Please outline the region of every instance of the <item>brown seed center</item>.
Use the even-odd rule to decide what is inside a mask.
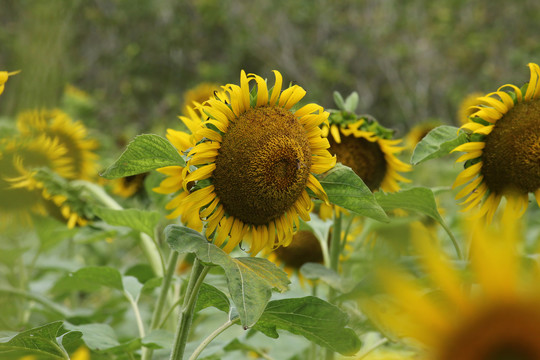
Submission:
[[[223,136],[223,140],[217,156],[213,179],[215,191],[228,214],[237,218],[248,224],[261,225],[266,224],[285,213],[298,199],[305,187],[311,166],[311,150],[305,129],[290,111],[277,107],[264,106],[250,109],[231,122],[227,131]]]
[[[498,194],[513,191],[520,193],[533,192],[540,188],[540,100],[519,103],[501,118],[496,123],[492,131],[486,138],[482,158],[483,163],[481,172],[489,189]]]

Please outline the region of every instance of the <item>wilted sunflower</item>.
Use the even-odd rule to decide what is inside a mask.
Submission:
[[[98,146],[97,141],[88,137],[88,133],[87,129],[83,123],[79,121],[74,121],[65,113],[57,108],[53,110],[31,110],[20,113],[17,119],[17,125],[20,132],[23,136],[34,136],[37,134],[43,134],[53,139],[57,139],[67,150],[66,156],[70,160],[72,168],[72,175],[66,178],[73,179],[91,179],[97,176],[97,155],[93,152]]]
[[[311,200],[305,188],[310,189],[319,197],[327,201],[326,193],[313,174],[323,173],[333,167],[336,160],[328,153],[329,142],[321,136],[320,124],[326,121],[328,115],[320,105],[308,104],[296,110],[291,110],[305,95],[305,90],[295,84],[281,92],[282,80],[281,74],[275,70],[276,82],[270,91],[264,79],[254,74],[247,75],[241,71],[240,86],[229,84],[223,87],[227,96],[207,100],[199,110],[208,117],[200,124],[196,118],[188,126],[193,134],[177,138],[180,152],[193,141],[198,142],[187,154],[187,166],[183,168],[172,167],[161,171],[169,175],[156,190],[167,193],[184,190],[168,204],[168,209],[175,209],[171,215],[191,218],[196,216],[207,221],[206,234],[217,246],[224,246],[224,250],[229,252],[244,239],[251,243],[250,252],[255,254],[267,247],[273,248],[290,243],[299,216],[308,221]],[[250,84],[253,80],[256,84],[257,94],[250,98]]]
[[[0,71],[0,96],[3,92],[5,87],[5,83],[6,83],[9,77],[17,74],[20,73],[20,70],[11,72],[4,71]]]
[[[478,98],[484,95],[483,93],[479,92],[475,92],[466,96],[461,102],[458,109],[457,115],[459,124],[463,125],[467,123],[471,115],[476,112],[475,106],[479,105]]]
[[[40,167],[46,167],[63,176],[68,176],[72,174],[69,162],[65,156],[67,150],[57,141],[42,135],[35,138],[24,140],[18,138],[0,141],[0,211],[2,218],[8,222],[12,219],[23,224],[30,224],[30,212],[45,214],[41,198],[41,192],[38,187],[38,183],[33,177],[33,169]]]
[[[497,91],[476,99],[479,105],[475,107],[477,111],[471,116],[469,122],[460,128],[470,133],[468,142],[457,147],[453,151],[467,152],[456,160],[464,162],[465,169],[456,177],[454,187],[469,183],[457,194],[456,199],[467,197],[463,204],[467,204],[464,212],[482,203],[477,216],[485,216],[490,222],[503,196],[515,203],[522,213],[527,209],[529,193],[533,193],[540,205],[540,101],[539,66],[531,63],[529,66],[531,74],[529,83],[521,89],[509,84],[501,86]],[[511,89],[503,92],[502,89]]]
[[[519,257],[516,250],[519,238],[514,219],[504,221],[500,229],[482,227],[473,232],[471,247],[471,262],[467,272],[460,266],[454,266],[436,245],[428,239],[415,238],[422,265],[429,277],[420,280],[408,275],[402,270],[387,268],[380,270],[380,280],[386,291],[384,295],[367,297],[361,300],[361,305],[370,318],[389,336],[393,336],[414,346],[424,353],[422,358],[443,360],[512,359],[540,359],[540,273],[536,262]]]
[[[344,119],[341,115],[336,117],[332,114],[329,119],[329,127],[323,127],[323,136],[328,136],[330,144],[330,152],[336,155],[338,161],[352,169],[361,178],[371,191],[376,191],[380,189],[387,192],[394,192],[400,189],[398,181],[411,182],[398,173],[412,171],[411,166],[399,160],[395,155],[405,148],[396,146],[403,140],[399,139],[391,139],[391,131],[383,127],[373,119],[361,118]]]

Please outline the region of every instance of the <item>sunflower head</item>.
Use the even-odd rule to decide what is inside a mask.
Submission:
[[[327,120],[328,114],[319,105],[309,104],[299,108],[295,107],[307,92],[298,85],[291,86],[282,91],[282,78],[280,72],[275,71],[276,80],[273,88],[269,89],[264,79],[254,74],[247,75],[242,71],[239,85],[230,84],[222,87],[224,94],[214,96],[197,107],[203,118],[192,110],[189,117],[180,117],[192,133],[188,134],[169,130],[170,141],[187,157],[186,167],[170,167],[159,170],[168,176],[155,191],[165,193],[178,193],[166,207],[172,210],[171,217],[182,216],[182,221],[202,229],[202,220],[207,221],[206,236],[226,251],[230,251],[243,240],[251,243],[250,252],[256,254],[265,247],[272,248],[290,244],[298,217],[308,220],[311,201],[306,189],[310,189],[318,196],[327,202],[326,194],[313,174],[325,172],[335,165],[335,158],[328,153],[329,142],[321,136],[320,124]],[[250,96],[250,83],[256,84]]]
[[[97,141],[88,137],[88,130],[81,121],[74,122],[67,114],[60,110],[56,109],[52,110],[31,110],[20,113],[17,119],[17,125],[20,132],[23,136],[29,136],[44,135],[59,142],[67,151],[65,158],[69,160],[72,170],[69,176],[63,175],[64,177],[72,179],[91,179],[97,175],[97,156],[94,152],[98,145]]]
[[[453,187],[467,184],[457,195],[457,199],[465,197],[466,210],[473,209],[476,205],[481,204],[477,215],[491,221],[502,197],[506,197],[512,205],[510,208],[519,215],[523,213],[527,206],[529,193],[534,193],[540,205],[540,86],[539,82],[540,68],[535,64],[529,64],[531,74],[529,83],[521,88],[511,85],[504,85],[495,92],[477,98],[476,112],[471,115],[468,122],[460,128],[469,134],[468,141],[452,150],[466,152],[456,161],[463,161],[465,168],[457,177]]]
[[[283,264],[286,271],[290,274],[293,272],[298,271],[304,264],[309,262],[316,263],[322,263],[324,259],[321,247],[319,241],[311,231],[305,230],[300,230],[293,236],[293,240],[289,246],[275,249],[270,255],[269,259],[278,264]]]
[[[330,145],[330,152],[337,156],[337,160],[352,169],[372,191],[382,190],[388,192],[394,192],[400,189],[398,181],[408,182],[410,181],[398,173],[412,170],[411,166],[400,161],[395,155],[405,148],[397,146],[402,140],[392,140],[393,131],[383,127],[374,119],[370,116],[359,116],[349,111],[340,110],[331,112],[328,125],[323,128],[323,135],[328,138]]]
[[[388,268],[381,269],[378,274],[385,293],[361,301],[363,308],[379,327],[392,336],[426,350],[430,358],[441,359],[540,359],[540,281],[537,269],[531,269],[531,263],[522,259],[517,250],[520,237],[514,218],[506,217],[499,228],[479,227],[472,230],[470,262],[466,269],[455,265],[433,241],[420,237],[413,239],[419,255],[419,267],[427,275],[417,279],[402,269]]]

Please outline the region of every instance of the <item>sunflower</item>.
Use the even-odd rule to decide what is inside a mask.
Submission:
[[[44,214],[45,210],[42,203],[38,183],[33,177],[33,169],[40,167],[46,167],[63,176],[68,176],[72,174],[70,165],[65,156],[67,150],[57,141],[42,135],[35,138],[25,140],[18,138],[0,141],[0,200],[0,213],[8,224],[11,219],[26,225],[30,224],[30,213]]]
[[[442,125],[440,121],[432,120],[433,121],[428,121],[420,123],[411,128],[405,138],[406,146],[413,151],[415,147],[430,131],[439,126]]]
[[[330,152],[336,155],[338,161],[351,168],[361,178],[371,191],[382,190],[388,192],[394,192],[400,189],[398,181],[411,182],[398,173],[412,171],[411,166],[399,160],[395,155],[405,148],[396,146],[403,140],[399,139],[391,139],[391,131],[384,128],[372,119],[354,117],[345,121],[342,116],[335,116],[331,115],[329,119],[329,126],[323,128],[323,136],[328,136],[330,144]]]
[[[113,184],[112,192],[115,194],[124,198],[129,198],[136,194],[143,189],[144,180],[149,173],[143,173],[116,179],[112,182]]]
[[[182,107],[184,114],[187,115],[188,113],[188,109],[194,108],[194,103],[200,104],[209,99],[216,93],[221,92],[221,87],[219,84],[207,82],[204,82],[199,84],[193,88],[189,90],[184,93],[184,101]]]
[[[3,92],[5,87],[5,83],[6,83],[9,77],[17,74],[20,73],[20,70],[11,72],[4,71],[0,71],[0,96]]]
[[[491,221],[503,195],[523,212],[527,209],[529,193],[533,193],[540,205],[540,103],[539,66],[531,63],[529,66],[531,74],[529,83],[521,89],[509,84],[501,86],[497,91],[478,98],[475,112],[461,129],[469,133],[469,141],[457,147],[453,151],[467,152],[456,160],[463,162],[465,169],[458,175],[454,183],[454,187],[468,184],[457,194],[456,199],[465,197],[466,211],[482,203],[477,215]]]
[[[316,236],[311,231],[305,230],[298,230],[293,236],[293,240],[289,246],[277,248],[268,255],[268,260],[269,260],[278,265],[283,265],[284,269],[288,274],[290,276],[295,273],[299,273],[300,268],[306,263],[323,263],[324,259],[320,243]]]
[[[458,109],[457,116],[459,124],[464,125],[469,121],[469,117],[476,111],[474,107],[479,105],[478,98],[484,95],[480,92],[474,92],[467,95],[461,102]]]
[[[60,110],[56,109],[52,110],[31,110],[20,113],[17,119],[17,125],[20,132],[23,135],[35,136],[37,134],[43,134],[53,139],[57,139],[68,151],[66,155],[70,160],[72,169],[72,175],[68,176],[69,179],[91,179],[97,175],[97,155],[93,152],[98,146],[97,141],[88,137],[88,131],[82,122],[78,121],[74,122],[67,114]]]
[[[499,229],[483,226],[472,232],[471,259],[468,269],[453,265],[437,245],[428,239],[416,238],[415,242],[420,256],[420,264],[427,274],[427,278],[418,279],[392,267],[380,270],[380,281],[386,290],[383,295],[366,297],[360,301],[362,308],[387,336],[395,337],[417,348],[426,359],[458,359],[462,360],[491,359],[540,359],[540,274],[538,264],[518,255],[516,249],[520,238],[515,218],[506,217]]]
[[[321,136],[322,132],[319,125],[327,120],[328,115],[320,105],[308,104],[296,110],[292,109],[305,95],[305,90],[296,84],[282,91],[282,76],[278,71],[274,71],[276,79],[273,89],[269,90],[264,79],[254,74],[247,75],[241,71],[240,86],[229,84],[223,87],[226,96],[207,100],[199,109],[207,118],[201,122],[197,117],[186,124],[192,132],[192,136],[181,136],[177,140],[181,152],[193,142],[197,143],[187,153],[186,167],[171,167],[161,170],[168,176],[156,190],[166,193],[181,191],[167,206],[174,210],[169,216],[189,217],[189,222],[207,221],[206,236],[229,253],[245,238],[251,244],[250,253],[256,254],[266,247],[272,248],[289,245],[292,240],[294,227],[298,228],[298,217],[308,221],[311,200],[306,188],[311,190],[323,200],[328,201],[324,190],[313,174],[323,173],[335,165],[336,159],[328,153],[329,142]],[[256,84],[257,94],[250,97],[250,84],[253,80]]]

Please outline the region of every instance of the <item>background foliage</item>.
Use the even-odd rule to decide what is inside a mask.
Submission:
[[[415,123],[435,117],[454,125],[457,106],[464,96],[473,91],[487,91],[509,82],[526,82],[526,64],[540,56],[540,43],[537,38],[539,26],[540,2],[525,0],[517,4],[499,0],[406,1],[398,0],[291,1],[173,0],[144,1],[114,0],[74,1],[69,0],[0,0],[1,42],[0,63],[6,69],[24,69],[25,75],[11,81],[12,90],[0,99],[0,115],[33,106],[55,106],[59,104],[66,81],[90,93],[98,101],[97,128],[117,135],[129,126],[134,134],[175,123],[185,91],[203,80],[221,83],[237,82],[240,68],[269,77],[271,69],[279,69],[287,80],[293,81],[308,89],[308,99],[332,108],[332,90],[347,94],[355,90],[360,93],[360,111],[372,114],[384,124],[404,132]]]

